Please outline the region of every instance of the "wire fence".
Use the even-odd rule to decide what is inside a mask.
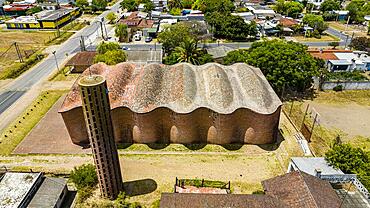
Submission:
[[[203,187],[213,188],[224,189],[230,190],[231,187],[230,182],[214,181],[202,179],[178,179],[176,176],[175,191],[176,193],[176,187],[182,187],[189,186],[193,186],[198,188]]]

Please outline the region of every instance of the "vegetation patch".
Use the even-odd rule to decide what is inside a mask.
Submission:
[[[29,69],[35,65],[42,60],[45,56],[46,55],[39,53],[41,52],[37,52],[29,57],[24,63],[17,63],[12,65],[4,70],[0,72],[0,79],[12,79],[16,78]]]
[[[0,155],[9,155],[13,150],[28,134],[54,104],[66,91],[45,91],[47,92],[42,92],[36,100],[16,119],[7,127],[1,132],[0,137]]]
[[[77,79],[80,75],[81,74],[78,74],[70,73],[70,67],[63,67],[63,68],[52,76],[49,80],[50,81],[72,81]]]
[[[356,71],[352,71],[354,72],[341,72],[327,73],[325,77],[325,80],[330,81],[367,81],[369,80],[362,72]]]
[[[370,90],[344,90],[346,91],[337,92],[331,91],[319,92],[316,97],[315,100],[316,102],[332,104],[336,104],[340,105],[354,103],[361,105],[370,106]]]

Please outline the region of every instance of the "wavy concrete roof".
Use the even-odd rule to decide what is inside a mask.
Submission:
[[[90,66],[91,74],[99,74],[105,77],[108,85],[111,108],[126,107],[137,113],[147,113],[157,108],[164,107],[168,108],[178,113],[189,113],[198,108],[204,107],[222,114],[228,114],[240,108],[246,108],[261,114],[272,114],[282,104],[278,97],[273,90],[259,69],[248,65],[240,63],[229,66],[211,63],[200,66],[196,66],[186,63],[182,63],[170,66],[159,64],[138,65],[133,63],[125,62],[111,67],[101,63]],[[65,112],[77,107],[81,106],[81,100],[78,88],[77,81],[67,96],[59,112]],[[89,75],[88,69],[82,75]]]

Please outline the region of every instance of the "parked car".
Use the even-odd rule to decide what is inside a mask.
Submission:
[[[151,37],[146,37],[145,40],[145,42],[149,43],[150,42],[154,39]]]
[[[125,46],[124,47],[123,45],[122,50],[129,50],[131,49]]]
[[[141,35],[139,34],[135,34],[134,37],[135,42],[136,41],[140,41],[141,39]]]
[[[6,22],[4,20],[0,20],[0,24],[4,24]]]

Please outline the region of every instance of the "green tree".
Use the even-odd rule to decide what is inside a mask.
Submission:
[[[107,1],[105,0],[92,0],[91,6],[93,11],[102,11],[106,9],[107,5]]]
[[[85,8],[89,6],[89,4],[87,0],[76,0],[76,6],[84,10]]]
[[[174,8],[170,9],[170,12],[168,12],[172,15],[179,16],[181,15],[181,11],[183,11],[179,8]]]
[[[109,12],[106,17],[109,22],[109,24],[113,24],[117,18],[117,15],[113,12]]]
[[[366,15],[370,15],[370,4],[368,1],[364,0],[353,0],[347,5],[346,10],[350,11],[349,12],[348,14],[350,18],[350,22],[361,23],[362,23],[365,21],[364,16]]]
[[[245,49],[241,49],[237,50],[231,51],[227,54],[227,56],[223,58],[223,63],[226,65],[230,65],[235,63],[244,62],[246,61],[246,59],[248,51]]]
[[[155,6],[153,2],[151,1],[147,1],[149,2],[145,3],[144,7],[144,11],[146,12],[150,12],[154,10],[155,8]]]
[[[285,6],[285,11],[284,13],[289,16],[292,17],[296,17],[294,18],[298,17],[299,14],[303,11],[304,7],[301,3],[293,1],[288,1],[290,2],[286,2],[284,8]]]
[[[178,58],[178,62],[187,62],[195,65],[199,65],[200,64],[199,60],[201,48],[200,50],[197,46],[197,42],[195,39],[191,38],[188,37],[181,42],[179,46],[175,48],[174,52],[177,56]]]
[[[98,182],[98,178],[96,173],[95,166],[91,164],[84,164],[84,165],[77,167],[75,167],[72,171],[70,175],[70,180],[76,185],[77,189],[90,188],[92,188],[96,186]]]
[[[330,46],[334,49],[339,46],[339,42],[331,42],[327,45]]]
[[[217,0],[196,0],[194,3],[192,8],[197,10],[201,10],[204,13],[214,12],[225,13],[229,13],[233,11],[234,11],[235,7],[232,1],[230,0],[221,0],[223,1]]]
[[[307,51],[307,46],[299,43],[282,41],[280,40],[268,41],[256,42],[252,44],[251,48],[246,51],[244,50],[240,50],[236,52],[229,53],[224,59],[226,64],[231,64],[243,61],[253,66],[260,68],[266,78],[277,93],[280,93],[284,85],[295,91],[302,92],[312,86],[312,77],[319,75],[320,65]]]
[[[120,4],[121,8],[123,9],[127,9],[128,12],[131,12],[137,10],[138,4],[139,3],[135,0],[123,0]]]
[[[119,38],[119,42],[125,42],[126,38],[127,40],[128,32],[128,26],[126,24],[118,23],[115,28],[115,36]]]
[[[108,65],[114,65],[123,62],[127,61],[126,60],[126,55],[124,51],[122,50],[112,50],[107,52],[103,54],[97,54],[94,59],[94,63],[97,63],[102,62],[107,64]]]
[[[181,2],[182,8],[191,9],[193,4],[194,4],[194,0],[182,0]]]
[[[171,11],[173,8],[181,9],[183,7],[182,5],[182,1],[180,0],[169,0],[168,3],[168,7]]]
[[[189,32],[191,28],[186,24],[184,23],[178,23],[173,25],[165,27],[163,31],[158,35],[158,39],[161,44],[162,42],[162,48],[164,49],[165,53],[169,53],[175,49],[182,42],[187,38],[189,37],[193,38],[197,38]]]
[[[351,40],[350,47],[354,48],[355,50],[366,51],[370,51],[370,38],[366,37],[356,37]]]
[[[278,0],[273,8],[274,8],[275,12],[282,14],[284,14],[286,10],[285,4],[285,0]]]
[[[321,35],[328,27],[328,26],[325,22],[322,16],[321,15],[307,14],[303,17],[303,24],[306,24],[311,27],[318,31]]]
[[[212,12],[214,13],[208,13],[206,16],[206,22],[213,27],[213,31],[214,35],[216,38],[220,38],[234,40],[245,40],[250,37],[254,37],[257,33],[257,26],[255,22],[253,21],[249,24],[246,23],[242,17],[236,16],[229,14],[225,14],[217,12]]]
[[[120,50],[120,45],[118,43],[112,42],[101,42],[97,47],[97,51],[99,54],[103,54],[109,51],[116,50]]]
[[[339,10],[340,8],[340,2],[336,0],[325,0],[320,6],[320,11],[325,12],[333,11],[335,10]]]

